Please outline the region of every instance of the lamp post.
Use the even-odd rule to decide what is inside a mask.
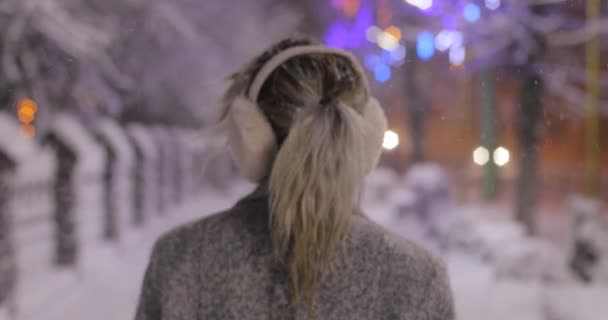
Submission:
[[[586,127],[586,163],[587,167],[586,180],[586,191],[588,196],[593,197],[598,197],[600,186],[600,157],[599,106],[599,95],[600,47],[599,38],[597,34],[597,27],[601,6],[601,0],[586,0],[587,5],[586,12],[588,25],[592,26],[593,35],[586,44],[586,67],[587,85],[586,106],[587,110]]]

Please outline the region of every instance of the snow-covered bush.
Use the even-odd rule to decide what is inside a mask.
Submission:
[[[567,257],[565,253],[551,243],[538,238],[526,235],[522,226],[508,216],[495,214],[487,212],[480,208],[465,208],[448,218],[440,237],[441,247],[446,250],[464,252],[485,262],[495,270],[497,280],[533,281],[543,283],[567,283],[572,281],[572,277],[567,267]]]
[[[572,251],[570,261],[570,265],[573,270],[581,280],[589,282],[599,282],[608,283],[608,218],[601,215],[599,202],[581,197],[574,196],[570,200],[570,207],[573,223],[573,232]]]
[[[382,203],[386,203],[390,198],[394,190],[397,186],[398,178],[395,172],[390,169],[382,167],[379,167],[372,171],[366,179],[364,198],[364,202]]]
[[[494,215],[471,208],[463,208],[462,210],[444,218],[439,238],[442,247],[447,250],[456,250],[465,251],[486,261],[491,262],[495,262],[498,254],[499,254],[503,245],[510,242],[514,242],[524,237],[524,232],[522,227],[514,221],[507,217]]]
[[[539,281],[545,283],[556,284],[571,283],[573,278],[567,267],[567,255],[549,242],[537,238],[523,237],[514,239],[510,242],[504,243],[496,255],[496,275],[498,279],[512,279],[530,281]]]
[[[540,310],[543,316],[542,319],[571,320],[605,320],[608,313],[608,305],[605,298],[608,297],[608,286],[594,285],[585,286],[578,284],[569,283],[563,285],[547,286],[543,289],[540,306]]]
[[[444,226],[446,219],[449,219],[449,214],[452,209],[452,203],[450,195],[450,180],[446,171],[439,165],[432,163],[423,163],[414,165],[410,168],[404,178],[404,184],[414,195],[414,209],[417,213],[419,218],[427,227],[430,236],[434,237],[438,237],[441,230]]]
[[[417,194],[410,189],[406,187],[402,186],[397,186],[390,196],[388,200],[389,203],[396,208],[396,214],[398,218],[414,218],[419,219],[419,210],[418,206],[419,202],[418,199]]]

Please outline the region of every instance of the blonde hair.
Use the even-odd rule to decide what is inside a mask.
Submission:
[[[272,126],[280,147],[273,164],[269,179],[270,209],[270,228],[274,253],[288,267],[292,285],[294,304],[303,299],[311,311],[316,292],[325,274],[332,269],[338,251],[347,234],[352,216],[356,209],[360,189],[366,172],[364,122],[362,115],[368,98],[368,92],[361,77],[351,60],[337,54],[313,53],[292,57],[272,72],[262,87],[257,102]],[[297,37],[287,39],[273,46],[231,77],[232,82],[224,96],[222,119],[226,116],[233,100],[247,90],[256,74],[266,62],[281,51],[296,46],[317,44],[309,38]]]

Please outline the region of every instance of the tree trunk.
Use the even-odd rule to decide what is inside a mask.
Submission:
[[[407,47],[407,57],[404,66],[405,73],[406,91],[408,99],[408,107],[410,127],[412,139],[412,157],[411,159],[413,163],[424,161],[424,123],[427,110],[426,103],[422,90],[419,87],[417,81],[417,67],[419,63],[417,56],[415,45],[412,44]]]
[[[516,219],[522,223],[529,234],[535,234],[535,209],[537,192],[538,176],[538,160],[537,145],[539,132],[538,127],[541,114],[542,106],[541,98],[543,90],[543,85],[541,76],[533,69],[522,78],[521,97],[518,118],[518,135],[520,147],[519,164],[519,174],[516,186]]]

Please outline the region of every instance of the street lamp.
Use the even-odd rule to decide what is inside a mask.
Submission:
[[[390,151],[391,150],[395,149],[399,144],[399,138],[398,134],[391,130],[387,130],[384,135],[383,144],[383,148]]]
[[[506,148],[502,147],[498,147],[494,152],[493,155],[493,159],[496,165],[501,166],[501,167],[507,164],[510,160],[510,153]]]

